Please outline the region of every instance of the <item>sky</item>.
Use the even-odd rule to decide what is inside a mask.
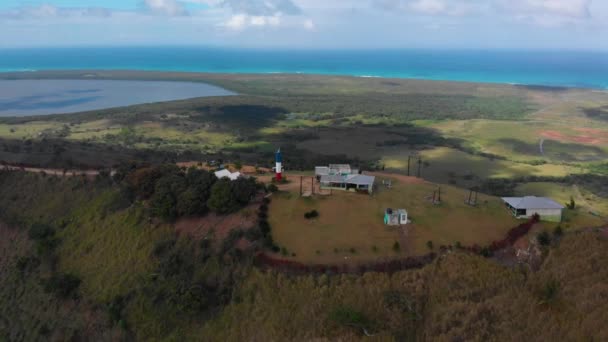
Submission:
[[[0,0],[0,48],[25,47],[175,45],[262,48],[338,49],[345,48],[367,49],[386,48],[532,49],[608,50],[608,0]]]

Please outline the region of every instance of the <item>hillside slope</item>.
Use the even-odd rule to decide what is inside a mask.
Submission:
[[[605,232],[589,231],[570,233],[546,248],[544,262],[537,273],[524,268],[506,268],[492,260],[459,252],[450,253],[421,269],[388,274],[374,273],[343,275],[289,275],[261,270],[253,266],[254,258],[250,252],[237,247],[240,234],[230,234],[224,239],[213,238],[197,240],[175,234],[173,224],[150,219],[148,209],[141,203],[123,202],[121,188],[106,179],[63,178],[12,172],[0,172],[0,220],[9,224],[0,227],[0,339],[15,340],[122,340],[203,340],[207,341],[342,340],[372,339],[377,340],[453,341],[458,340],[558,340],[571,341],[608,339],[608,330],[604,324],[608,307],[608,271],[601,263],[608,258],[608,240]]]

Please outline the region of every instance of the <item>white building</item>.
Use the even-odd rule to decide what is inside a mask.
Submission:
[[[561,222],[562,218],[562,214],[564,207],[560,204],[549,198],[532,196],[527,196],[523,197],[507,197],[501,198],[516,218],[530,218],[537,213],[543,221]]]
[[[221,169],[223,170],[217,171],[216,170],[215,175],[218,179],[227,178],[233,181],[241,177],[241,173],[239,172],[235,172],[233,173],[226,169]]]

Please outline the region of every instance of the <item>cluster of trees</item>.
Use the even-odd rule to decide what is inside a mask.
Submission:
[[[255,195],[261,186],[254,178],[240,178],[234,181],[226,179],[219,179],[211,172],[194,168],[183,170],[173,164],[167,164],[155,167],[136,168],[128,172],[128,174],[118,173],[115,178],[125,178],[127,186],[126,190],[133,199],[148,200],[152,214],[167,220],[173,220],[183,216],[204,215],[211,211],[220,214],[227,214],[236,211],[248,203]]]

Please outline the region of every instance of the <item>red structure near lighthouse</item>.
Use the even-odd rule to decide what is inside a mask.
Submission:
[[[278,182],[282,180],[282,154],[279,147],[275,155],[275,160],[276,164],[275,168],[276,176],[276,181]]]

